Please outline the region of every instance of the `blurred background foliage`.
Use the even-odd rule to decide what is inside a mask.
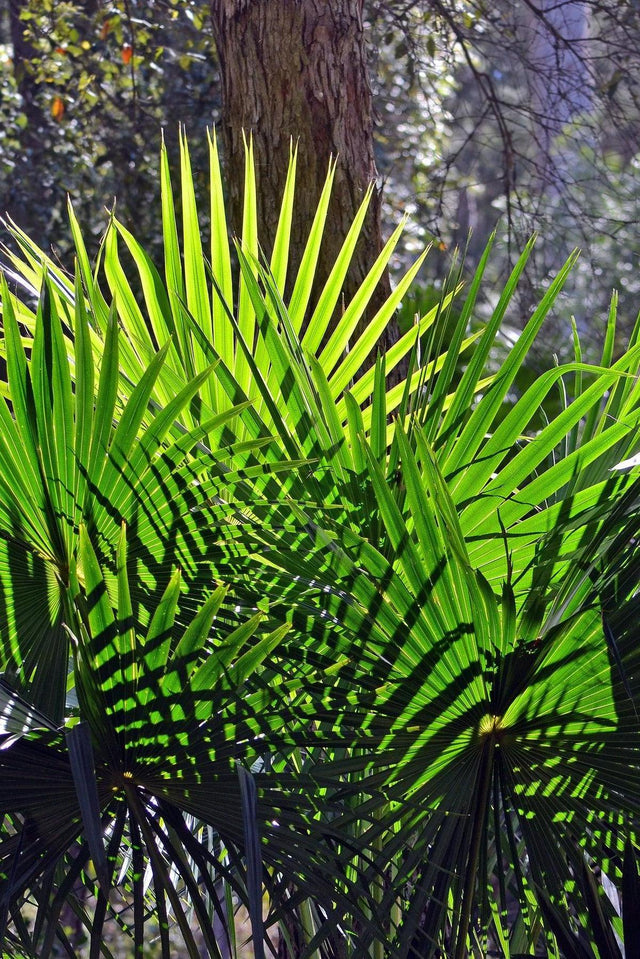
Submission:
[[[2,24],[0,118],[0,206],[38,240],[54,247],[62,259],[67,251],[66,198],[70,198],[88,232],[97,243],[105,225],[104,207],[111,208],[117,195],[118,215],[129,225],[133,225],[153,249],[162,239],[154,200],[159,196],[156,164],[162,131],[168,141],[177,140],[179,122],[185,124],[205,156],[207,127],[215,123],[219,100],[214,50],[207,25],[208,3],[155,0],[112,3],[42,0],[11,0],[10,9],[4,11]]]
[[[464,252],[468,272],[474,269],[491,230],[498,229],[497,252],[490,267],[496,291],[533,231],[541,234],[519,298],[517,323],[526,319],[546,280],[575,246],[583,251],[543,342],[544,367],[554,351],[564,358],[572,355],[571,318],[574,314],[585,351],[600,343],[612,288],[620,291],[620,336],[625,336],[637,313],[640,200],[638,179],[640,119],[637,77],[640,64],[640,5],[634,0],[606,3],[588,0],[554,4],[548,0],[486,3],[482,0],[364,0],[376,118],[377,164],[384,187],[386,233],[404,211],[411,215],[410,231],[396,265],[401,270],[414,250],[433,239],[435,252],[427,259],[419,295],[428,303],[438,295],[457,248]],[[116,195],[119,217],[151,251],[160,251],[161,234],[157,211],[157,156],[161,135],[173,142],[181,122],[189,132],[195,171],[206,169],[206,128],[215,125],[220,111],[220,85],[208,3],[203,0],[10,0],[0,14],[0,206],[41,244],[50,245],[64,263],[69,252],[65,208],[67,195],[96,247]]]

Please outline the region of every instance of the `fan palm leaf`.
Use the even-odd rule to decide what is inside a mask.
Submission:
[[[523,252],[484,327],[473,322],[488,250],[471,282],[446,350],[436,330],[458,286],[379,359],[377,341],[420,267],[420,257],[363,333],[361,320],[400,235],[396,231],[336,324],[335,313],[368,198],[315,305],[309,300],[332,187],[330,170],[297,277],[287,277],[287,240],[295,206],[293,157],[272,258],[260,260],[252,153],[248,145],[242,238],[229,244],[216,143],[211,141],[211,248],[205,255],[185,139],[181,139],[181,221],[176,219],[167,154],[162,155],[164,278],[129,231],[113,216],[94,269],[71,211],[79,266],[75,284],[16,227],[12,272],[41,297],[38,311],[3,289],[9,409],[0,454],[10,469],[2,490],[7,595],[4,661],[34,705],[62,724],[68,629],[74,635],[77,692],[97,757],[98,808],[104,811],[100,763],[122,764],[127,742],[136,756],[135,789],[124,782],[132,828],[112,809],[113,836],[123,830],[137,864],[146,848],[161,911],[165,904],[168,821],[187,843],[184,814],[215,825],[231,849],[244,843],[242,818],[219,822],[196,770],[213,759],[205,730],[214,722],[218,757],[261,758],[279,786],[259,782],[264,854],[274,891],[298,882],[297,904],[317,886],[322,922],[332,896],[355,916],[352,955],[465,955],[486,949],[487,929],[513,953],[588,939],[592,867],[620,886],[623,850],[638,839],[637,650],[633,627],[637,599],[639,332],[614,362],[615,299],[600,365],[584,364],[580,354],[520,390],[522,367],[566,280],[573,258],[558,273],[506,358],[496,365],[492,351],[532,247]],[[187,656],[191,640],[166,639],[204,614],[214,582],[225,583],[215,627],[232,645],[263,612],[274,647],[246,635],[251,648],[219,674],[215,655],[186,669],[188,705],[180,700],[174,659]],[[6,751],[18,761],[21,749],[51,750],[70,803],[76,787],[62,743],[43,731]],[[174,750],[195,749],[179,762],[186,781],[171,782],[158,755],[158,738],[165,727]],[[246,680],[247,694],[212,716],[206,689],[228,694]],[[45,649],[58,649],[56,701],[44,694]],[[77,816],[51,855],[60,858],[75,837],[97,835]],[[47,601],[24,622],[17,614],[36,582]],[[320,921],[306,925],[309,952],[322,940]],[[393,386],[386,377],[405,362],[407,375]],[[563,403],[546,417],[545,407],[556,389]],[[122,562],[121,522],[128,530],[128,560]],[[590,928],[610,941],[599,918]],[[365,918],[377,911],[384,929]]]
[[[359,750],[338,764],[339,772],[364,777],[363,788],[381,789],[401,828],[390,833],[387,859],[399,854],[398,884],[385,894],[383,912],[387,916],[400,887],[414,889],[396,943],[399,955],[435,953],[445,939],[453,954],[466,956],[471,925],[490,913],[487,897],[495,895],[488,863],[494,861],[495,878],[512,876],[498,900],[503,918],[519,898],[522,918],[535,942],[530,896],[549,896],[559,909],[578,901],[574,879],[586,861],[601,868],[613,883],[621,883],[622,852],[628,836],[635,842],[640,795],[637,734],[638,648],[633,628],[616,629],[616,656],[607,630],[597,582],[587,597],[558,615],[551,591],[544,597],[533,636],[528,608],[507,580],[498,594],[470,561],[460,523],[438,489],[435,470],[426,484],[404,433],[397,426],[406,496],[406,520],[397,508],[378,463],[366,446],[368,466],[391,549],[387,559],[363,537],[332,522],[326,512],[305,513],[286,547],[265,539],[265,582],[276,564],[294,583],[280,586],[281,594],[297,606],[293,624],[315,619],[315,631],[330,639],[342,630],[350,635],[350,665],[340,675],[351,686],[346,695],[342,683],[326,691],[327,723],[358,731]],[[624,613],[632,623],[635,600],[630,596]]]
[[[144,636],[133,625],[127,566],[126,531],[123,525],[118,546],[117,592],[115,609],[87,531],[81,526],[76,568],[71,573],[80,629],[73,639],[78,713],[68,721],[64,737],[5,685],[1,692],[6,731],[0,752],[2,813],[12,818],[0,841],[0,903],[15,911],[28,890],[37,889],[55,866],[69,876],[86,867],[89,853],[98,879],[96,912],[90,922],[92,950],[99,944],[112,886],[134,907],[130,927],[137,955],[143,955],[142,927],[148,914],[144,862],[150,869],[154,908],[161,916],[169,912],[179,926],[189,955],[198,955],[190,920],[181,901],[185,889],[209,955],[220,955],[210,919],[216,881],[231,881],[236,894],[251,904],[250,886],[244,868],[237,879],[225,859],[240,868],[239,852],[248,857],[250,821],[263,837],[262,856],[280,882],[302,884],[330,917],[327,934],[347,909],[357,914],[357,885],[341,891],[339,879],[354,853],[341,843],[340,820],[349,816],[340,801],[308,777],[265,770],[255,776],[259,794],[250,816],[238,771],[263,766],[272,755],[284,759],[297,744],[296,681],[260,667],[266,659],[277,664],[277,650],[290,628],[287,623],[271,629],[263,612],[217,637],[214,625],[225,595],[225,587],[214,589],[181,636],[176,623],[182,577],[176,570]],[[41,941],[32,944],[42,958],[50,954],[57,918],[54,901],[49,903]],[[214,827],[218,850],[199,843],[189,831],[205,824]],[[261,920],[253,922],[257,951],[262,937]],[[258,902],[262,902],[260,858],[257,863]],[[162,955],[170,955],[168,942],[162,939]]]
[[[211,374],[207,368],[175,393],[165,407],[150,411],[151,392],[166,358],[167,345],[155,355],[117,415],[119,336],[114,313],[109,320],[103,361],[96,377],[87,318],[80,295],[73,316],[74,341],[71,355],[48,283],[43,288],[30,357],[26,354],[6,283],[3,292],[7,377],[13,411],[1,404],[2,501],[0,505],[0,563],[3,571],[2,658],[3,668],[28,691],[32,703],[59,721],[63,714],[69,658],[67,627],[75,629],[68,603],[69,575],[77,553],[79,525],[83,522],[91,526],[102,555],[113,564],[121,522],[135,530],[135,560],[139,571],[134,598],[135,615],[145,622],[147,597],[162,593],[174,564],[181,563],[187,577],[194,574],[200,533],[195,510],[212,500],[219,488],[214,475],[234,475],[233,432],[226,429],[243,407],[231,407],[199,427],[170,436],[177,419]],[[201,442],[205,436],[220,438],[226,431],[228,444],[214,454]],[[243,462],[253,444],[245,442],[240,455]],[[69,374],[70,358],[76,375],[74,387]]]

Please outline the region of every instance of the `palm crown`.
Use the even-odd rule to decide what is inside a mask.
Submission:
[[[521,389],[518,375],[572,264],[564,265],[503,362],[496,367],[491,352],[528,254],[525,250],[484,327],[473,320],[488,249],[444,344],[440,339],[457,284],[386,353],[376,359],[376,344],[421,266],[420,257],[361,333],[364,313],[401,233],[397,229],[356,296],[335,320],[342,286],[366,211],[366,198],[325,288],[312,304],[314,270],[327,219],[331,169],[297,277],[287,279],[288,240],[295,196],[292,160],[272,256],[260,258],[252,154],[248,147],[243,239],[229,247],[215,140],[211,142],[211,249],[203,251],[187,147],[181,149],[181,243],[166,154],[162,152],[164,277],[116,217],[112,217],[94,270],[71,210],[78,265],[73,282],[12,224],[18,247],[7,276],[20,281],[24,296],[1,287],[7,402],[0,405],[0,659],[2,664],[0,918],[8,954],[50,955],[56,937],[74,954],[59,915],[72,900],[87,925],[92,955],[109,954],[102,935],[106,918],[116,914],[142,956],[145,919],[154,915],[161,954],[170,956],[169,921],[176,921],[188,954],[230,955],[235,947],[234,902],[247,903],[257,956],[277,923],[291,955],[485,955],[490,945],[507,955],[619,956],[619,939],[638,943],[636,846],[640,787],[638,752],[637,533],[638,339],[614,362],[615,298],[600,365],[561,364]],[[96,895],[90,911],[77,898],[78,878]],[[114,886],[131,913],[114,907]]]

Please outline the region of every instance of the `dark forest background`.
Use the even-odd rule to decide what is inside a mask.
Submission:
[[[432,240],[434,249],[406,311],[421,310],[437,298],[455,251],[462,250],[472,271],[491,231],[497,229],[498,241],[490,270],[497,289],[532,231],[540,234],[520,296],[521,319],[526,318],[543,285],[575,246],[583,252],[547,334],[544,350],[571,355],[570,319],[574,316],[585,347],[600,340],[613,288],[619,290],[621,331],[629,328],[637,313],[640,195],[638,178],[640,114],[638,98],[640,6],[637,2],[499,2],[367,0],[362,10],[373,101],[375,161],[382,188],[382,233],[387,235],[403,213],[409,214],[404,256]],[[181,123],[189,136],[196,174],[203,189],[207,162],[206,130],[219,124],[222,106],[220,58],[213,22],[217,7],[201,0],[72,0],[9,0],[0,13],[0,207],[40,243],[53,248],[63,263],[70,253],[65,204],[68,196],[96,250],[115,196],[119,216],[151,251],[161,251],[156,160],[162,136],[173,145]],[[237,64],[238,75],[256,68],[250,61]]]

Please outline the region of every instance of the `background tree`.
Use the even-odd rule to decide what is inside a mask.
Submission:
[[[297,147],[304,190],[299,192],[291,242],[292,268],[300,263],[331,156],[337,159],[334,191],[329,216],[332,227],[325,236],[318,273],[319,284],[327,278],[362,200],[376,178],[371,95],[363,20],[363,0],[301,0],[293,4],[284,0],[214,0],[212,7],[214,32],[221,70],[222,92],[222,124],[232,221],[239,232],[243,190],[243,135],[253,137],[259,185],[258,231],[267,252],[273,245],[292,141]],[[379,191],[374,191],[359,246],[345,285],[345,297],[350,300],[382,249]],[[388,291],[388,284],[383,284],[380,293],[383,298]]]
[[[591,2],[506,4],[440,2],[373,2],[368,5],[371,43],[377,54],[379,137],[378,167],[387,182],[386,201],[413,213],[415,243],[433,235],[446,249],[432,276],[442,275],[449,250],[458,245],[466,248],[470,264],[478,262],[488,231],[497,226],[501,253],[490,266],[496,283],[535,229],[540,235],[520,296],[523,317],[527,314],[544,277],[576,246],[583,252],[566,294],[558,304],[558,337],[541,348],[567,352],[570,301],[586,340],[605,321],[611,286],[619,288],[621,312],[629,324],[635,317],[637,238],[640,215],[635,173],[639,123],[637,88],[640,17],[635,3],[604,5]],[[609,280],[594,287],[593,277],[605,273]]]
[[[134,224],[148,237],[152,250],[159,255],[161,242],[152,203],[158,193],[157,154],[163,129],[167,141],[176,143],[179,120],[197,134],[200,150],[193,163],[203,169],[206,162],[206,128],[216,121],[219,96],[210,27],[207,2],[120,2],[109,6],[76,0],[53,4],[43,0],[14,0],[11,19],[0,20],[5,39],[0,106],[3,134],[0,138],[0,208],[45,242],[55,245],[62,260],[67,249],[65,208],[68,196],[97,244],[104,228],[104,207],[110,208],[117,194],[119,214],[130,227]],[[18,45],[19,57],[13,56],[12,37]]]

